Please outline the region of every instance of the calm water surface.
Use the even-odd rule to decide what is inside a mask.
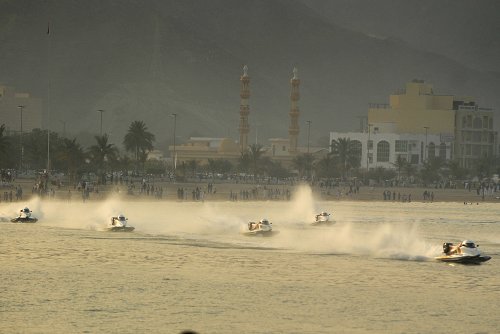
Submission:
[[[317,202],[306,192],[290,202],[186,203],[108,201],[101,203],[62,203],[34,201],[28,204],[40,221],[36,224],[1,224],[0,245],[0,333],[178,333],[189,328],[204,333],[447,333],[466,330],[470,333],[498,333],[500,328],[500,208],[499,204],[348,202]],[[481,265],[450,265],[434,261],[433,257],[439,255],[443,241],[457,242],[464,239],[472,239],[493,259]],[[280,233],[270,238],[241,236],[241,228],[249,221],[267,217]],[[103,231],[108,218],[117,213],[124,213],[137,230],[132,233],[114,233]],[[336,224],[326,227],[313,227],[309,224],[315,212],[330,211]],[[3,204],[0,208],[0,219],[11,218],[19,208]]]

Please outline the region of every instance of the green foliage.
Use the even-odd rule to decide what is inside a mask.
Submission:
[[[305,175],[310,176],[310,172],[312,169],[314,159],[311,153],[304,153],[304,154],[300,154],[294,157],[292,161],[292,165],[298,172],[300,177],[307,176]]]
[[[127,134],[125,135],[123,143],[125,147],[126,151],[133,153],[135,158],[136,164],[136,170],[140,161],[144,164],[147,159],[148,152],[150,152],[153,148],[153,143],[155,140],[155,136],[151,133],[147,131],[147,127],[143,121],[135,121],[130,124]]]
[[[337,140],[333,140],[331,144],[331,148],[332,154],[335,159],[337,167],[340,169],[341,173],[344,177],[347,177],[351,169],[356,168],[360,166],[360,160],[358,156],[355,148],[353,142],[350,141],[350,138],[338,138]]]

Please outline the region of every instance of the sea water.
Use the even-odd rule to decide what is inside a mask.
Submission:
[[[17,214],[19,204],[0,204],[0,258],[0,333],[177,333],[189,329],[203,333],[447,333],[465,330],[469,333],[499,333],[500,322],[500,204],[362,202],[316,200],[308,188],[302,188],[291,201],[247,202],[196,202],[136,201],[114,198],[98,202],[62,202],[33,200],[20,206],[28,205],[40,222],[33,224],[13,224],[5,222]],[[458,242],[464,239],[473,239],[492,260],[480,265],[452,265],[435,261],[443,242]],[[248,222],[267,218],[279,233],[271,237],[249,237],[242,234]],[[106,232],[105,228],[110,217],[122,213],[136,229],[133,233]],[[315,214],[322,211],[330,212],[333,224],[327,226],[311,226]]]

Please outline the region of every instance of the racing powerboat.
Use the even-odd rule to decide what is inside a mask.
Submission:
[[[492,258],[490,256],[482,255],[477,245],[472,241],[468,240],[464,240],[457,245],[447,242],[443,243],[443,255],[435,258],[438,260],[444,262],[455,263],[474,264],[478,264],[482,262],[486,262]]]
[[[124,215],[120,214],[120,215],[115,217],[111,217],[111,219],[110,223],[107,228],[108,231],[119,232],[129,232],[134,231],[135,227],[127,225],[128,220]]]
[[[330,214],[324,211],[316,215],[315,216],[315,221],[311,224],[314,225],[322,225],[331,224],[330,218]]]
[[[23,208],[25,209],[20,210],[19,216],[15,218],[11,219],[11,222],[16,223],[35,223],[39,220],[37,218],[33,217],[32,216],[32,211],[27,207]]]
[[[278,232],[277,231],[273,231],[272,225],[273,224],[268,221],[269,220],[264,218],[257,222],[250,222],[249,221],[247,230],[243,232],[245,235],[254,236],[258,235],[267,236],[271,236],[274,232],[274,234]]]

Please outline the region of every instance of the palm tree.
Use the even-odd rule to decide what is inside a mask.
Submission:
[[[250,166],[254,176],[254,178],[256,177],[260,168],[260,164],[262,157],[262,156],[265,152],[262,145],[260,144],[252,144],[251,146],[250,144],[248,151],[248,155],[250,163]]]
[[[124,144],[126,150],[133,153],[135,157],[136,163],[136,170],[140,159],[144,162],[147,158],[147,153],[153,149],[153,143],[155,140],[155,136],[151,133],[147,131],[147,127],[143,121],[134,121],[130,125],[127,133],[124,138],[123,144]]]
[[[308,175],[310,170],[311,170],[313,163],[313,159],[314,161],[312,154],[306,153],[302,154],[300,154],[294,157],[292,161],[292,165],[297,169],[299,173],[299,177],[301,177],[305,175]]]
[[[398,172],[398,181],[400,178],[401,170],[404,169],[404,168],[408,163],[406,159],[400,155],[398,155],[396,161],[393,163],[391,164],[393,165],[397,168]]]
[[[5,124],[1,124],[3,125],[0,125],[0,155],[2,158],[6,155],[8,146],[9,145],[8,136],[7,138],[4,134],[5,128]]]
[[[358,167],[360,163],[359,158],[356,154],[356,151],[353,144],[350,140],[350,138],[338,138],[337,140],[333,140],[331,146],[332,154],[336,159],[344,177],[347,177],[349,170],[353,168]]]
[[[316,163],[315,168],[316,172],[319,177],[326,177],[330,178],[335,176],[334,162],[335,162],[333,157],[332,154],[327,154]]]
[[[101,136],[95,136],[97,143],[96,145],[92,145],[89,149],[89,154],[92,162],[94,163],[98,170],[98,172],[101,176],[101,181],[104,182],[105,180],[105,173],[107,165],[112,161],[116,160],[118,156],[118,151],[114,144],[108,144],[108,136],[109,135],[105,134]]]
[[[57,153],[57,161],[61,164],[60,168],[65,169],[70,177],[70,181],[74,181],[77,173],[83,164],[85,160],[85,154],[83,149],[80,144],[76,142],[76,138],[71,140],[66,138],[64,138],[63,142]]]

